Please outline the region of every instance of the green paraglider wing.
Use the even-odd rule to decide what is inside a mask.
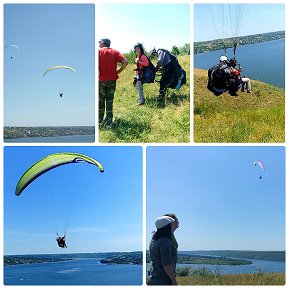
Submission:
[[[51,154],[32,165],[22,176],[18,182],[16,188],[15,193],[18,197],[26,187],[37,178],[48,171],[62,165],[74,163],[79,163],[84,162],[95,165],[99,168],[100,172],[103,173],[104,169],[101,163],[94,159],[82,154],[68,152],[59,153]]]
[[[49,72],[56,69],[66,69],[70,70],[75,73],[76,73],[77,76],[77,71],[73,68],[69,66],[54,66],[50,68],[45,71],[43,75],[44,76]]]

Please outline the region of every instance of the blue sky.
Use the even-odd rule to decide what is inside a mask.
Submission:
[[[25,126],[94,125],[95,121],[95,21],[95,6],[91,4],[4,4],[4,45],[15,44],[19,46],[20,50],[10,47],[4,49],[4,125],[11,126]],[[47,69],[57,65],[66,65],[77,69],[78,75],[68,70],[55,70],[50,72],[43,78],[43,74]],[[63,92],[63,97],[58,96]]]
[[[157,217],[167,213],[176,213],[180,222],[180,226],[175,234],[179,244],[179,250],[255,250],[285,250],[285,147],[252,147],[248,146],[238,147],[219,147],[214,146],[194,147],[148,147],[147,156],[147,246],[151,238],[151,232],[155,230],[154,222]],[[257,166],[253,166],[254,160],[261,160],[267,168],[264,172]],[[260,175],[264,178],[259,179]]]
[[[193,24],[194,34],[194,42],[210,40],[225,37],[248,35],[276,31],[285,30],[285,24],[284,20],[285,8],[284,4],[244,4],[240,5],[220,4],[194,4],[194,20]],[[230,28],[232,23],[232,27],[237,26],[237,30],[234,28]],[[230,15],[232,16],[232,20],[230,22]],[[237,35],[233,35],[236,31]],[[229,10],[229,5],[230,7],[230,13]],[[238,20],[240,20],[238,25]]]
[[[23,254],[89,252],[127,251],[142,251],[142,184],[142,147],[63,147],[34,147],[5,147],[4,156],[4,254]],[[98,167],[84,163],[64,165],[49,171],[38,178],[25,189],[20,196],[15,196],[15,187],[22,174],[35,162],[50,154],[65,151],[81,153],[96,159],[104,166],[105,172],[100,174]],[[60,250],[55,240],[57,232],[62,235],[67,227],[67,241],[68,249]]]
[[[112,47],[123,53],[129,52],[137,42],[142,43],[147,51],[155,48],[165,48],[171,50],[173,45],[180,47],[190,42],[190,4],[170,4],[166,3],[158,4],[151,3],[147,4],[128,4],[122,3],[120,4],[112,3],[110,4],[98,4],[99,12],[97,19],[97,31],[98,39],[105,37],[110,38]]]

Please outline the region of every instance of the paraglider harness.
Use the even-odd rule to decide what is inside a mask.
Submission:
[[[215,96],[220,96],[222,93],[229,92],[230,95],[235,95],[236,93],[242,85],[242,80],[240,75],[241,67],[240,65],[235,58],[233,58],[228,61],[221,63],[215,65],[208,70],[208,82],[207,87],[209,91],[213,92]],[[234,68],[236,72],[237,70],[240,72],[236,74],[228,73],[224,70],[227,68],[229,69]],[[238,64],[239,68],[235,69]]]
[[[138,72],[139,78],[134,78],[133,85],[135,86],[137,81],[141,81],[142,84],[149,83],[153,83],[155,79],[156,71],[155,67],[149,58],[144,54],[140,54],[140,59],[142,55],[144,55],[147,59],[149,64],[146,66],[141,67],[141,69],[137,67],[137,68],[133,70]]]
[[[166,52],[169,56],[171,61],[166,65],[158,69],[158,70],[161,74],[161,80],[156,82],[159,82],[164,81],[163,85],[168,88],[179,90],[182,86],[182,85],[186,84],[186,72],[180,65],[176,56],[172,54],[167,50],[162,48],[157,50],[157,52],[160,50]]]
[[[57,232],[56,235],[57,233],[57,237],[56,239],[57,243],[60,248],[67,248],[67,246],[65,240],[66,234],[66,230],[65,233],[63,237],[59,236]]]

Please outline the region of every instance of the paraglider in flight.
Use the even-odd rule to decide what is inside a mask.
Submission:
[[[65,237],[66,237],[66,230],[65,233],[63,237],[59,236],[57,232],[56,235],[57,233],[57,237],[56,239],[57,243],[60,248],[67,248]]]
[[[77,71],[73,68],[69,66],[54,66],[50,68],[45,71],[43,75],[44,76],[49,72],[56,69],[65,69],[69,70],[73,72],[77,75]]]
[[[227,92],[232,96],[238,96],[237,91],[241,88],[242,92],[246,91],[247,93],[251,93],[251,82],[249,77],[242,76],[242,69],[240,64],[236,59],[236,50],[240,42],[239,37],[245,9],[245,5],[241,4],[214,4],[209,6],[214,28],[216,33],[215,35],[215,39],[222,44],[224,52],[220,58],[220,62],[211,67],[208,71],[208,80],[207,87],[215,96],[219,96]],[[233,48],[233,57],[229,60],[227,56],[227,48]]]
[[[43,75],[44,77],[48,72],[58,69],[64,69],[69,70],[77,75],[77,71],[73,68],[69,66],[54,66],[50,68],[45,71]],[[60,91],[59,94],[61,98],[63,95],[63,91],[62,94]]]
[[[4,48],[4,50],[10,47],[13,48],[18,49],[16,50],[20,50],[20,47],[14,44],[8,44],[10,45],[6,45]],[[12,56],[14,55],[10,56],[11,61],[12,60],[14,56]]]
[[[18,182],[16,188],[15,193],[18,197],[22,193],[25,188],[37,178],[50,170],[65,164],[80,163],[85,162],[94,165],[98,167],[101,173],[104,173],[104,168],[101,163],[94,159],[85,155],[77,153],[68,152],[59,153],[51,154],[47,156],[35,163],[23,174]]]
[[[254,166],[259,166],[263,172],[264,170],[265,172],[265,167],[263,163],[263,162],[256,160],[258,161],[254,161]],[[259,179],[260,179],[264,178],[260,175]]]

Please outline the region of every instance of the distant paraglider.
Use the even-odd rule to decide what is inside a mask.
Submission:
[[[265,167],[263,163],[263,162],[257,160],[255,161],[254,162],[254,166],[259,166],[263,172],[265,171]],[[259,178],[260,179],[264,178],[260,175]]]
[[[18,197],[25,188],[37,178],[50,170],[65,164],[79,163],[84,162],[95,165],[99,168],[100,172],[103,173],[104,169],[101,163],[94,159],[85,155],[77,153],[68,152],[59,153],[51,154],[40,160],[31,166],[22,176],[18,182],[16,188],[15,193]]]
[[[20,47],[18,45],[12,44],[8,44],[10,45],[5,45],[4,50],[11,48],[10,47],[15,49],[20,50]],[[10,59],[12,60],[14,58],[14,54],[11,54]]]
[[[54,66],[50,68],[49,68],[44,72],[43,77],[48,73],[51,71],[60,69],[69,70],[77,75],[77,71],[73,68],[69,66]],[[59,92],[59,96],[62,98],[64,93],[63,92]]]
[[[77,71],[73,68],[69,66],[54,66],[50,68],[49,68],[44,72],[43,76],[44,76],[49,72],[56,69],[65,69],[69,70],[73,72],[77,75]]]

